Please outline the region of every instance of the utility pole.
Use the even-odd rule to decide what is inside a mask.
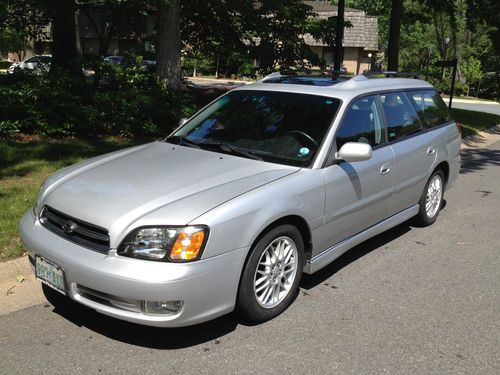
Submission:
[[[336,32],[335,44],[334,57],[334,70],[339,72],[343,59],[343,48],[344,22],[345,4],[345,0],[339,0],[338,5],[337,19]]]

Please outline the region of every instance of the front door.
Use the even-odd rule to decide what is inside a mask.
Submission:
[[[328,248],[378,223],[387,217],[394,181],[394,156],[391,147],[387,144],[385,128],[380,111],[380,105],[377,96],[369,96],[354,101],[346,111],[335,137],[335,150],[339,150],[345,142],[362,142],[370,144],[373,150],[372,158],[365,161],[348,163],[344,161],[339,162],[324,169],[326,188],[324,239],[323,250]]]

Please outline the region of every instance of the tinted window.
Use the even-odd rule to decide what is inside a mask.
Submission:
[[[184,137],[202,147],[210,150],[210,143],[222,143],[240,148],[255,154],[267,161],[300,166],[308,166],[316,153],[340,105],[340,101],[334,98],[311,95],[281,92],[240,90],[242,91],[233,91],[222,97],[192,119],[173,135]]]
[[[51,57],[47,56],[41,56],[40,58],[40,62],[44,64],[50,64],[51,62]]]
[[[383,123],[380,116],[376,96],[369,96],[357,100],[348,108],[340,126],[336,134],[336,143],[338,151],[346,142],[361,142],[370,144],[373,147],[381,144],[385,142],[385,133]]]
[[[429,91],[409,92],[408,95],[413,101],[417,111],[427,127],[431,128],[452,121],[451,115],[439,94],[433,90],[427,90]]]
[[[400,92],[396,93],[381,94],[380,96],[386,119],[389,142],[403,137],[421,129],[421,125],[418,116],[413,107],[404,93]]]

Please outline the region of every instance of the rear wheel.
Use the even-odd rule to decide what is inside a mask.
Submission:
[[[423,226],[427,226],[433,224],[436,220],[442,205],[442,202],[444,190],[444,173],[440,170],[436,170],[429,179],[426,185],[419,202],[420,207],[419,212],[415,219],[416,224]]]
[[[273,318],[285,310],[291,303],[296,296],[305,260],[303,239],[297,228],[291,225],[281,225],[271,230],[262,237],[253,248],[242,275],[237,301],[238,312],[247,319],[256,322],[262,322]]]

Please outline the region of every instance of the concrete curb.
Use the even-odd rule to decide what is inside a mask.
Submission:
[[[46,300],[41,288],[40,284],[36,279],[32,271],[27,255],[20,258],[5,262],[0,262],[0,316],[32,306],[44,303]],[[21,277],[17,281],[16,277]]]
[[[0,316],[7,314],[33,306],[47,302],[42,290],[40,283],[36,280],[26,255],[20,258],[5,262],[0,262]],[[461,148],[463,150],[484,148],[500,140],[500,124],[494,127],[464,139]],[[17,276],[21,276],[25,279],[21,282],[15,279]]]
[[[457,98],[453,98],[452,102],[470,104],[476,104],[495,105],[500,105],[500,103],[493,101],[480,100],[468,99]],[[443,97],[443,101],[444,100],[447,105],[450,97]]]
[[[495,126],[484,131],[482,131],[477,134],[472,135],[467,137],[462,140],[461,149],[463,150],[470,149],[474,149],[487,147],[492,144],[499,140],[500,140],[500,124]]]

